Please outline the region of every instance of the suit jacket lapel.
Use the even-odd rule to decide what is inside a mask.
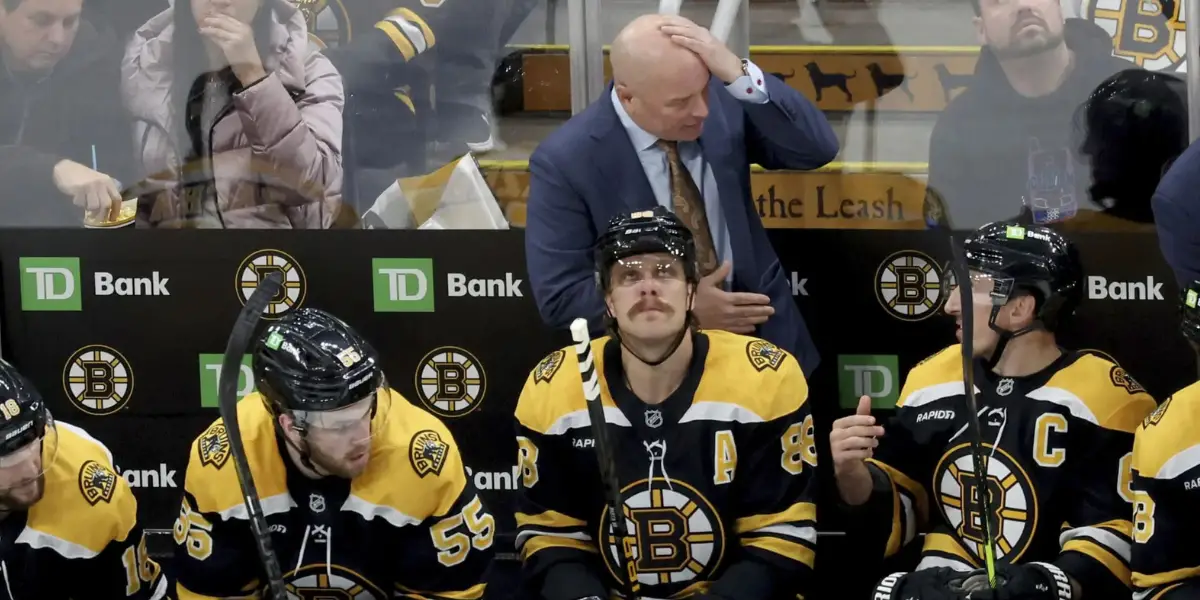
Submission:
[[[611,94],[607,93],[593,106],[599,111],[590,130],[599,147],[593,155],[604,185],[602,189],[614,194],[615,198],[605,199],[612,203],[624,206],[623,212],[651,209],[658,204],[639,158],[610,100]]]

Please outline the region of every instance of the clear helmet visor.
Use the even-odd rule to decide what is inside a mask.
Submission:
[[[20,510],[30,507],[40,499],[44,491],[44,474],[54,465],[59,447],[59,432],[51,415],[47,410],[44,427],[38,428],[39,423],[31,421],[20,429],[9,432],[0,443],[14,449],[0,456],[0,510]],[[113,471],[106,467],[98,470],[97,476],[105,480],[94,485],[83,486],[88,489],[94,488],[99,490],[110,489],[115,483]]]
[[[682,260],[674,255],[663,253],[651,254],[636,255],[616,260],[611,269],[611,283],[613,287],[627,287],[649,280],[664,282],[686,283],[686,274]]]
[[[339,409],[318,411],[291,411],[297,427],[302,430],[310,452],[314,457],[327,459],[334,462],[345,461],[356,462],[371,451],[374,440],[384,430],[392,412],[392,395],[386,377],[381,377],[379,387],[365,398]]]
[[[970,293],[973,305],[990,308],[996,306],[1002,306],[1008,302],[1011,297],[1014,286],[1014,279],[978,271],[970,271]],[[950,278],[950,287],[956,295],[962,293],[958,289],[958,283],[956,278]]]

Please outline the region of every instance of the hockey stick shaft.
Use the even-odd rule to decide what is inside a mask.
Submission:
[[[601,479],[606,489],[608,509],[608,526],[618,545],[618,564],[624,567],[627,598],[632,600],[640,589],[633,554],[634,534],[625,518],[620,482],[616,472],[615,457],[608,435],[601,398],[599,382],[586,319],[576,319],[571,326],[591,428],[595,442],[594,446],[598,462]],[[599,551],[606,552],[606,541],[601,540]]]
[[[995,533],[998,526],[994,519],[998,512],[993,510],[991,495],[987,492],[988,464],[983,448],[982,429],[974,382],[973,330],[975,312],[972,283],[967,265],[965,252],[956,239],[948,208],[940,194],[931,188],[926,189],[926,215],[929,227],[944,233],[951,253],[949,268],[954,275],[960,300],[962,315],[962,336],[961,353],[963,374],[964,394],[968,407],[967,422],[973,465],[977,480],[978,503],[983,504],[982,528],[984,535],[984,561],[990,587],[996,588],[996,542]],[[970,498],[964,498],[964,502],[969,502]]]
[[[218,385],[218,405],[227,432],[231,453],[256,543],[258,553],[266,574],[270,598],[274,600],[287,600],[287,593],[283,580],[282,572],[271,543],[269,530],[258,495],[249,463],[242,441],[237,414],[237,386],[243,358],[250,346],[254,332],[264,309],[282,288],[282,274],[275,272],[267,276],[257,287],[245,304],[238,316],[227,343]]]

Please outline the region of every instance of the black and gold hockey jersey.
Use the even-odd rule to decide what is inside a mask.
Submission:
[[[169,586],[159,566],[147,553],[142,529],[137,522],[137,502],[126,480],[116,473],[110,452],[104,445],[79,428],[59,421],[43,447],[45,485],[43,498],[27,511],[10,514],[0,522],[0,566],[2,571],[0,597],[54,600],[89,598],[157,600],[165,597]],[[57,450],[52,450],[51,435],[57,437]]]
[[[1200,519],[1197,515],[1200,498],[1200,384],[1196,383],[1174,394],[1146,419],[1137,432],[1133,460],[1133,585],[1138,599],[1179,600],[1200,597],[1200,548],[1196,545],[1200,534]]]
[[[720,331],[707,331],[694,335],[694,356],[682,385],[660,405],[646,405],[623,384],[619,343],[605,336],[592,342],[606,420],[628,520],[636,529],[634,561],[642,597],[679,598],[714,590],[730,599],[766,600],[803,594],[814,561],[816,541],[814,491],[816,453],[805,379],[795,358],[766,341]],[[518,547],[526,573],[547,600],[571,600],[623,591],[622,563],[615,562],[617,547],[607,529],[607,509],[575,351],[570,347],[550,354],[530,373],[516,408],[521,489],[517,507]]]
[[[891,488],[891,532],[886,546],[889,555],[927,529],[919,567],[947,567],[965,571],[981,567],[984,548],[980,497],[992,497],[995,510],[997,558],[1000,563],[1053,562],[1079,583],[1084,591],[1129,586],[1132,445],[1134,428],[1155,408],[1155,401],[1121,367],[1092,353],[1068,352],[1044,370],[1026,377],[1000,377],[976,362],[974,382],[988,476],[983,484],[976,475],[970,447],[960,345],[954,345],[923,361],[909,372],[896,411],[870,463],[884,473]]]
[[[405,597],[417,600],[478,600],[484,594],[483,574],[491,559],[496,524],[466,476],[459,451],[447,428],[435,417],[414,406],[392,390],[390,404],[382,404],[374,417],[375,430],[367,470],[354,480],[331,477],[315,481],[302,475],[286,455],[261,397],[255,392],[237,405],[241,433],[271,537],[290,594],[302,598],[351,598],[365,600]],[[223,421],[217,419],[192,445],[181,512],[174,529],[178,600],[244,595],[264,585],[263,572],[249,525]]]

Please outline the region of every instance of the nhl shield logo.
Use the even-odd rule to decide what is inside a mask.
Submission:
[[[1001,396],[1007,396],[1014,390],[1014,380],[1010,378],[1003,378],[998,384],[996,390],[997,394]]]
[[[657,428],[661,426],[663,422],[663,416],[661,410],[655,409],[646,409],[644,415],[646,425],[651,428]]]
[[[317,513],[323,512],[327,506],[324,498],[322,495],[315,493],[310,493],[309,500],[309,507],[312,512]]]

